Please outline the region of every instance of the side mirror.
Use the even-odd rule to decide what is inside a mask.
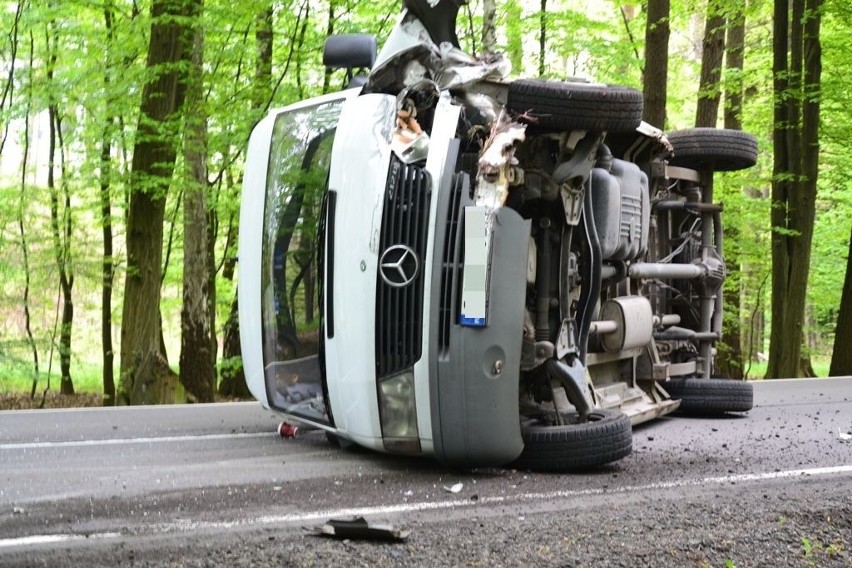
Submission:
[[[353,74],[355,69],[370,69],[376,60],[377,52],[377,42],[374,36],[367,34],[345,34],[332,36],[325,40],[323,55],[323,62],[326,67],[334,69],[345,69],[347,81],[350,87],[363,84],[364,79]]]

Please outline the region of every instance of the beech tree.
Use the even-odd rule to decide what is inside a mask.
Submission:
[[[721,74],[722,64],[725,48],[725,39],[726,19],[714,0],[711,0],[708,4],[703,41],[701,70],[695,123],[696,127],[715,127],[718,120],[718,112],[721,95]]]
[[[658,128],[665,128],[668,78],[668,58],[670,27],[669,21],[670,15],[670,0],[648,0],[645,39],[645,49],[643,83],[643,96],[644,100],[643,119]]]
[[[773,67],[775,101],[773,137],[774,161],[772,187],[772,320],[770,334],[770,351],[767,378],[798,377],[802,372],[802,344],[807,284],[814,224],[819,162],[820,81],[822,69],[820,35],[822,0],[774,0]]]
[[[207,116],[203,87],[204,36],[201,24],[202,0],[191,0],[187,9],[192,40],[186,82],[184,150],[183,154],[186,174],[183,207],[184,241],[183,270],[183,285],[181,322],[180,381],[197,402],[213,402],[216,390],[214,337],[211,333],[211,326],[209,262],[208,213],[206,194],[208,190],[207,169]]]
[[[162,278],[163,244],[166,198],[175,164],[180,111],[184,100],[184,87],[178,63],[186,62],[188,29],[186,25],[187,5],[186,0],[153,0],[151,10],[152,19],[147,64],[151,78],[144,84],[132,160],[131,187],[127,225],[127,274],[125,280],[121,338],[121,369],[119,402],[126,404],[154,403],[162,401],[173,373],[168,367],[161,345],[160,295]]]
[[[724,322],[722,339],[717,360],[721,373],[735,379],[744,379],[745,362],[742,346],[742,330],[743,322],[741,316],[742,274],[741,247],[737,245],[743,234],[734,226],[728,226],[727,231],[728,243],[733,242],[733,246],[728,246],[725,252],[728,274],[726,282],[724,300]],[[745,29],[745,14],[743,6],[734,9],[727,25],[725,49],[725,65],[728,76],[724,81],[725,106],[724,111],[724,125],[726,129],[739,130],[743,129],[742,122],[743,88],[742,74],[744,67]]]

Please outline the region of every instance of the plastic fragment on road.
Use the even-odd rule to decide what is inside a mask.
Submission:
[[[463,488],[463,483],[457,483],[451,486],[444,486],[444,490],[448,492],[456,494],[460,492]]]
[[[333,519],[320,526],[314,527],[314,535],[319,536],[326,536],[340,539],[386,541],[400,542],[406,540],[410,534],[410,530],[399,529],[391,525],[385,524],[372,523],[361,517],[355,517],[351,519]]]
[[[296,425],[285,422],[281,422],[278,427],[278,432],[281,437],[287,439],[291,439],[296,437],[300,428]]]
[[[842,441],[846,442],[847,441],[852,441],[852,433],[843,432],[838,427],[838,438]]]

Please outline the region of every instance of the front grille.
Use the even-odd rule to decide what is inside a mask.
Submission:
[[[392,155],[386,189],[379,247],[379,262],[377,278],[375,332],[377,378],[390,376],[410,367],[421,357],[423,332],[423,290],[431,191],[431,176],[421,166],[405,164]],[[399,263],[399,270],[387,266]],[[411,267],[416,264],[416,273]]]
[[[459,245],[459,235],[461,218],[462,197],[469,188],[468,177],[464,175],[457,175],[452,185],[445,223],[445,237],[444,248],[441,260],[441,284],[439,306],[438,346],[443,353],[449,349],[451,326],[460,310],[457,304],[460,297],[461,272],[463,267],[462,249]]]

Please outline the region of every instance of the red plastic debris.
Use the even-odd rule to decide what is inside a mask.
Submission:
[[[295,438],[300,428],[296,425],[285,422],[279,423],[278,431],[279,435],[283,438],[288,439]]]

